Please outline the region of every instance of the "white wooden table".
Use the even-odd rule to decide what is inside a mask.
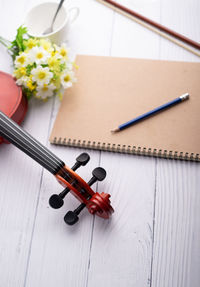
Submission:
[[[62,210],[54,210],[49,207],[48,200],[51,194],[60,192],[62,188],[51,174],[12,145],[0,145],[0,287],[65,287],[123,286],[129,287],[196,287],[200,286],[200,167],[198,163],[151,158],[94,151],[89,151],[92,161],[78,173],[88,180],[93,168],[101,164],[107,171],[107,179],[95,188],[100,192],[104,191],[112,194],[112,203],[116,211],[111,220],[107,221],[90,216],[85,209],[81,215],[79,223],[72,227],[66,225],[63,220],[65,213],[78,205],[78,201],[69,195]],[[80,7],[80,16],[71,28],[68,43],[75,53],[187,61],[199,61],[199,58],[122,16],[103,6],[94,0],[70,0],[65,5]],[[123,4],[195,40],[200,42],[200,0],[120,0]],[[58,101],[52,100],[46,103],[31,100],[23,127],[55,153],[70,166],[73,165],[75,157],[84,150],[49,145],[48,139],[59,105]],[[0,0],[0,35],[13,40],[18,26],[23,23],[24,16],[31,7],[42,1],[40,0],[20,0],[16,1]],[[0,46],[0,70],[12,73],[11,60],[5,49]]]

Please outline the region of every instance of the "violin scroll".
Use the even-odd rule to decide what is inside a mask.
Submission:
[[[72,173],[70,175],[73,177],[67,182],[65,182],[64,176],[59,178],[59,182],[61,179],[62,183],[66,183],[67,186],[60,194],[54,194],[49,198],[49,203],[52,208],[57,209],[63,206],[65,196],[71,191],[75,196],[82,203],[73,211],[68,211],[64,217],[64,221],[69,225],[73,225],[79,220],[78,216],[82,210],[86,207],[91,214],[96,214],[101,217],[105,218],[109,218],[113,211],[114,211],[110,204],[110,200],[109,199],[110,195],[105,193],[100,194],[96,192],[96,194],[90,187],[97,181],[101,181],[105,179],[106,175],[106,171],[102,167],[98,167],[93,170],[92,174],[92,178],[86,183],[76,174],[74,172],[78,167],[86,165],[90,158],[87,153],[83,153],[78,157],[76,159],[76,163],[71,169]],[[68,177],[71,170],[67,167]]]

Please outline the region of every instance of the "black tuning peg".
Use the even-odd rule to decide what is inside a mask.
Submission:
[[[93,177],[89,180],[88,185],[90,186],[96,182],[96,181],[100,181],[104,180],[106,176],[106,172],[105,169],[101,168],[102,167],[98,167],[94,169],[92,173]]]
[[[63,206],[64,202],[63,200],[64,198],[70,190],[67,186],[60,194],[53,194],[49,199],[49,203],[52,208],[57,209]]]
[[[74,225],[79,219],[78,215],[79,215],[80,212],[84,209],[86,205],[83,203],[82,203],[73,211],[68,211],[64,217],[64,220],[66,224],[70,225]]]
[[[90,158],[90,157],[87,153],[83,153],[81,154],[76,158],[76,162],[72,168],[70,168],[74,171],[80,167],[80,166],[84,166],[89,162]]]
[[[78,216],[81,211],[85,208],[86,204],[82,203],[73,211],[68,211],[64,217],[64,221],[69,225],[73,225],[78,222],[79,218]],[[95,168],[92,173],[93,177],[89,180],[88,185],[90,186],[96,182],[96,181],[100,181],[104,180],[106,176],[106,172],[103,168],[99,167]]]
[[[67,195],[70,190],[67,186],[60,194],[54,194],[50,197],[49,202],[50,206],[55,209],[57,209],[63,206],[64,202],[63,200],[66,195]],[[86,153],[82,153],[76,158],[76,162],[72,168],[70,168],[74,171],[77,170],[80,166],[84,166],[89,162],[90,158],[90,156]],[[72,184],[73,186],[73,183]]]

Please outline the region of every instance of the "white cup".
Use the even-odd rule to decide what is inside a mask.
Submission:
[[[56,19],[53,26],[53,32],[45,35],[43,33],[46,29],[50,27],[57,8],[59,3],[51,2],[47,2],[33,7],[28,13],[26,17],[24,22],[24,26],[28,28],[28,34],[34,37],[43,38],[49,38],[53,42],[59,45],[67,40],[70,24],[73,23],[79,14],[79,8],[77,7],[67,8],[63,6],[61,8],[57,15]]]

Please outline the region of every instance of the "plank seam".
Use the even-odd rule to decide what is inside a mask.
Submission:
[[[115,17],[116,13],[114,10],[113,13],[112,18],[113,16],[111,31],[110,47],[109,52],[109,56],[111,56],[112,52],[112,48],[113,38],[114,32],[113,34],[115,23]]]
[[[157,187],[157,172],[158,160],[156,157],[155,162],[155,179],[154,196],[153,213],[153,220],[152,237],[152,247],[151,258],[150,275],[150,287],[152,287],[152,282],[153,268],[153,264],[154,248],[154,243],[155,227],[155,215],[156,203]]]
[[[88,267],[87,272],[86,283],[86,287],[88,287],[89,275],[90,263],[92,248],[93,240],[94,228],[95,220],[95,216],[94,216],[92,224],[91,237],[89,251]],[[99,157],[99,167],[101,163],[101,154],[102,154],[100,150]],[[98,190],[98,183],[97,181],[96,188],[96,193]]]
[[[89,275],[90,263],[92,248],[93,239],[94,229],[95,215],[93,218],[92,224],[91,237],[89,251],[88,266],[86,278],[86,285],[84,286],[88,287]]]
[[[35,210],[33,225],[31,233],[31,237],[29,246],[28,251],[28,255],[26,267],[25,273],[24,282],[23,286],[25,287],[26,286],[28,273],[30,260],[31,254],[32,245],[34,234],[36,222],[38,208],[39,206],[40,193],[41,193],[42,182],[44,170],[44,168],[42,168],[41,175],[39,190],[38,194],[37,199]]]

